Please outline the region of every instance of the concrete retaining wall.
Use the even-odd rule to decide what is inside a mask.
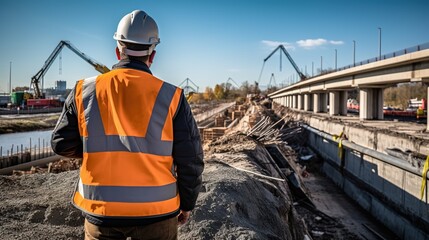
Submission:
[[[403,134],[383,129],[379,129],[372,127],[366,127],[360,124],[353,122],[351,123],[337,119],[327,118],[298,111],[293,114],[296,120],[304,121],[305,123],[314,128],[332,135],[339,135],[343,130],[349,140],[359,145],[379,151],[384,152],[386,148],[399,148],[404,150],[408,149],[412,151],[418,152],[424,155],[429,155],[429,139],[421,139],[417,137],[413,133],[407,134]]]
[[[428,199],[420,200],[420,189],[422,178],[416,174],[408,172],[390,164],[350,149],[345,149],[345,153],[344,162],[342,163],[338,155],[338,143],[326,139],[308,130],[309,135],[309,139],[308,143],[314,151],[318,152],[325,160],[323,166],[323,172],[329,177],[348,195],[369,212],[377,219],[398,235],[402,239],[429,239],[429,210]],[[405,139],[396,140],[386,135],[377,134],[369,130],[360,129],[356,129],[348,127],[346,133],[349,139],[353,139],[355,143],[366,147],[375,149],[391,147],[387,141],[395,142],[397,147],[412,146],[414,145]],[[318,130],[330,133],[339,134],[344,127],[340,124],[336,123],[331,123],[317,119],[311,119],[310,124],[318,126]],[[426,186],[426,192],[429,190]]]

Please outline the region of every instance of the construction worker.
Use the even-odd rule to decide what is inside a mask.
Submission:
[[[116,51],[119,61],[110,72],[91,78],[79,81],[67,99],[63,111],[53,132],[51,143],[53,150],[60,155],[73,158],[83,158],[79,181],[72,198],[72,204],[83,212],[85,219],[85,239],[177,239],[178,224],[183,224],[187,222],[195,205],[202,181],[201,175],[204,167],[202,149],[199,132],[188,103],[181,89],[154,77],[149,69],[154,59],[156,46],[160,41],[156,22],[145,11],[136,10],[121,18],[113,38],[118,41]]]

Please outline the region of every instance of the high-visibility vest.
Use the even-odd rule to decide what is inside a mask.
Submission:
[[[99,217],[134,217],[139,218],[165,216],[173,213],[179,209],[180,203],[172,155],[173,141],[173,119],[178,107],[182,90],[157,78],[146,72],[125,68],[113,70],[97,77],[78,81],[75,91],[75,97],[80,135],[83,143],[83,162],[80,171],[80,178],[74,194],[72,201],[75,206],[88,214]]]

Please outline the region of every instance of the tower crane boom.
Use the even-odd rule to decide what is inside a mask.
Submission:
[[[40,80],[46,73],[49,69],[52,64],[61,51],[64,46],[68,47],[68,48],[95,68],[98,72],[103,73],[110,71],[110,69],[104,65],[92,59],[79,50],[68,41],[63,40],[59,42],[59,43],[54,50],[50,55],[43,66],[31,79],[31,84],[33,88],[35,93],[34,98],[41,98],[42,96],[39,85]]]
[[[300,77],[301,81],[306,79],[306,76],[301,72],[296,64],[286,49],[283,45],[280,45],[275,49],[264,59],[264,64],[277,50],[281,50],[286,56],[296,71]]]

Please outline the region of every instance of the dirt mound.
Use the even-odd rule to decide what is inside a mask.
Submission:
[[[181,239],[292,239],[292,235],[288,228],[285,228],[288,222],[287,216],[290,209],[284,197],[276,191],[276,187],[268,181],[255,178],[237,170],[214,159],[209,159],[206,171],[203,188],[197,203],[197,208],[192,214],[191,221],[180,229],[180,235]]]
[[[203,177],[203,187],[197,202],[196,208],[188,225],[180,227],[180,239],[303,239],[307,232],[304,225],[294,209],[285,182],[263,177],[271,175],[270,171],[262,165],[267,162],[268,156],[257,142],[243,134],[236,132],[227,135],[205,146],[206,150],[206,165]]]
[[[71,194],[74,188],[74,184],[78,177],[78,171],[71,171],[58,174],[36,174],[21,176],[0,176],[0,187],[2,190],[0,197],[0,231],[2,234],[1,239],[83,239],[83,232],[82,230],[83,218],[80,211],[71,206],[70,202]]]

